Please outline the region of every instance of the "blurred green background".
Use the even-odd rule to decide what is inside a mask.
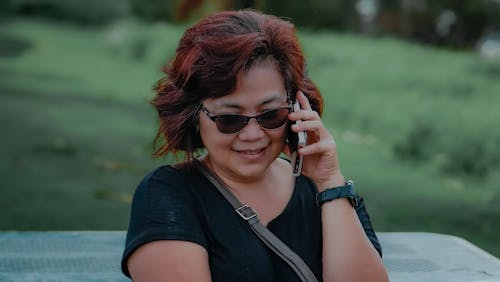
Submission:
[[[500,119],[500,5],[498,1],[325,1],[290,1],[264,0],[248,1],[72,0],[10,0],[0,2],[0,118],[3,130],[0,142],[0,190],[0,230],[125,230],[127,226],[132,193],[143,176],[158,165],[175,161],[172,157],[159,160],[152,159],[152,144],[157,126],[155,111],[147,102],[153,97],[152,86],[161,76],[161,66],[173,56],[178,41],[186,27],[202,16],[217,10],[252,7],[287,18],[296,23],[307,59],[310,75],[322,91],[325,98],[324,120],[337,139],[344,174],[356,181],[358,192],[364,196],[377,231],[420,231],[450,234],[464,238],[495,255],[500,257],[500,168],[500,131],[497,124]]]

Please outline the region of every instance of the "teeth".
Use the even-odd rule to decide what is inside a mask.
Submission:
[[[243,154],[252,155],[258,154],[263,150],[255,150],[253,151],[241,151],[239,152]]]

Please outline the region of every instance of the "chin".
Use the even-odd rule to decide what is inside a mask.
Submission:
[[[235,173],[239,175],[243,178],[251,179],[252,178],[258,178],[264,175],[269,167],[273,163],[277,156],[273,154],[273,158],[268,158],[271,154],[270,152],[266,152],[266,156],[260,160],[253,161],[249,161],[246,159],[242,160],[237,157],[231,168]]]
[[[238,168],[240,169],[234,171],[234,174],[238,176],[241,180],[245,180],[250,181],[254,179],[258,179],[262,177],[265,173],[267,167],[262,166],[258,167],[251,167],[245,166],[245,167]]]

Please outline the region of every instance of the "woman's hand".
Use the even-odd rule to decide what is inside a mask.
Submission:
[[[317,112],[313,110],[306,96],[299,90],[296,97],[301,107],[300,111],[290,113],[288,118],[292,121],[302,120],[299,124],[292,124],[292,132],[307,131],[307,145],[297,152],[304,156],[303,168],[302,173],[314,181],[320,192],[327,188],[341,186],[345,184],[345,180],[342,174],[339,166],[336,142],[332,136],[324,126]]]

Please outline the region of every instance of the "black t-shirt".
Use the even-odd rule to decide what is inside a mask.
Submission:
[[[181,240],[194,242],[204,247],[208,251],[211,275],[214,282],[233,281],[271,282],[282,281],[291,282],[300,280],[294,271],[280,258],[271,251],[253,232],[247,223],[237,214],[229,203],[211,183],[197,171],[176,168],[171,166],[162,166],[145,177],[135,191],[125,249],[122,260],[122,270],[125,275],[130,276],[127,266],[127,261],[132,252],[145,243],[157,240]],[[320,281],[322,276],[322,243],[321,212],[315,203],[316,187],[307,177],[298,176],[292,196],[284,211],[268,224],[267,228],[285,243],[305,261]],[[368,237],[381,255],[380,246],[362,201],[357,213]]]

